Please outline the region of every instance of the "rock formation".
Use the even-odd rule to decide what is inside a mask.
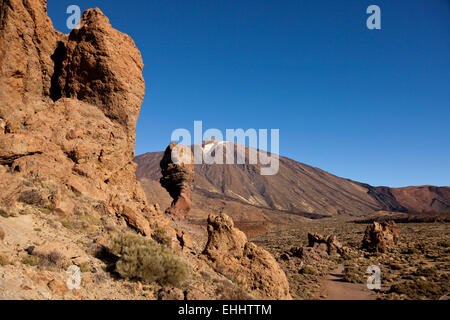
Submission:
[[[46,0],[0,0],[0,190],[0,207],[22,211],[31,205],[50,209],[64,215],[69,215],[89,202],[94,215],[109,215],[123,219],[132,227],[144,235],[150,235],[159,212],[148,206],[143,192],[135,179],[134,148],[136,124],[145,90],[142,74],[143,64],[140,53],[130,37],[112,28],[108,20],[99,9],[89,9],[82,16],[80,29],[74,30],[68,35],[63,35],[54,29],[46,11]]]
[[[0,227],[0,240],[2,240],[3,241],[5,237],[5,233],[1,226]]]
[[[308,247],[315,248],[326,251],[330,255],[334,256],[337,255],[341,255],[345,253],[348,249],[341,244],[334,235],[323,236],[317,233],[308,233]]]
[[[266,251],[247,241],[246,235],[235,227],[231,218],[224,214],[218,216],[210,215],[208,219],[208,241],[203,253],[215,270],[236,282],[240,283],[253,294],[256,298],[263,299],[290,299],[289,286],[286,276],[273,257]]]
[[[374,222],[367,227],[365,233],[362,243],[362,249],[372,252],[385,252],[390,249],[396,246],[399,240],[399,230],[395,222],[391,221],[386,222],[381,222],[383,223]]]
[[[96,259],[86,252],[86,248],[103,248],[109,234],[97,234],[110,228],[116,232],[127,231],[126,224],[145,236],[170,240],[181,248],[178,253],[206,270],[225,272],[235,281],[241,281],[257,298],[290,299],[287,277],[269,253],[248,242],[245,235],[233,227],[233,222],[227,216],[209,217],[209,242],[200,260],[190,235],[182,230],[175,230],[157,206],[149,206],[144,193],[135,178],[134,149],[136,124],[145,90],[142,74],[143,64],[141,56],[131,38],[112,28],[108,20],[99,9],[88,9],[82,16],[79,28],[65,36],[54,29],[46,11],[46,0],[0,0],[0,216],[10,224],[5,229],[13,236],[11,225],[20,230],[20,239],[11,238],[17,246],[8,249],[20,258],[41,258],[49,261],[96,264]],[[174,200],[167,213],[183,217],[190,211],[194,171],[193,164],[176,160],[192,157],[192,153],[171,143],[161,164],[162,183]],[[44,285],[61,297],[66,294],[60,290],[64,285],[61,279],[47,278]],[[17,268],[13,273],[1,273],[11,279],[26,276]],[[191,289],[185,295],[186,300],[203,296]],[[5,294],[9,298],[19,291],[22,298],[23,289],[12,289]],[[35,221],[48,230],[38,234],[34,226]],[[70,228],[78,218],[89,218],[75,228]],[[16,250],[19,243],[22,247],[22,237],[27,245],[21,253]],[[214,283],[199,289],[211,292]],[[95,221],[99,224],[91,232],[88,227]],[[69,236],[82,234],[76,241]],[[60,235],[57,239],[52,239],[53,233]],[[0,227],[0,239],[5,236]],[[113,278],[108,284],[116,285]],[[36,290],[27,289],[31,295]],[[27,221],[25,226],[19,221]],[[101,270],[98,264],[95,270]]]
[[[167,214],[171,214],[183,218],[187,215],[191,208],[191,196],[194,180],[194,162],[192,152],[188,147],[174,143],[171,143],[167,148],[160,163],[162,177],[160,180],[161,185],[168,191],[173,200],[172,204],[166,211]]]
[[[318,233],[308,233],[308,246],[302,247],[293,247],[288,251],[283,254],[280,258],[284,260],[289,260],[291,256],[299,258],[306,261],[318,261],[329,258],[329,256],[341,256],[351,250],[349,247],[344,246],[337,240],[336,236],[332,235],[324,236]]]

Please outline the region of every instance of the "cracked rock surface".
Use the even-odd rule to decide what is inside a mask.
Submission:
[[[81,18],[81,28],[66,36],[54,29],[51,20],[47,17],[46,1],[0,0],[0,182],[0,206],[9,210],[20,209],[19,194],[32,189],[46,199],[50,208],[68,214],[85,198],[96,204],[98,215],[105,214],[122,218],[132,227],[144,235],[149,235],[154,227],[154,217],[162,214],[148,205],[144,194],[135,178],[134,152],[136,123],[145,91],[145,83],[142,75],[143,63],[140,53],[130,37],[112,28],[107,17],[98,9],[88,9]]]

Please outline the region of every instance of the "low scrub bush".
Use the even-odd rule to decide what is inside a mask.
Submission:
[[[114,239],[110,248],[111,253],[119,257],[114,270],[123,278],[140,280],[146,283],[157,282],[163,285],[169,285],[178,286],[186,280],[190,272],[188,265],[183,261],[177,257],[173,251],[167,247],[156,242],[155,240],[146,238],[135,234],[127,234],[118,236]]]
[[[35,256],[27,256],[22,259],[22,263],[29,266],[38,266],[40,264],[41,260],[39,257]]]
[[[171,239],[169,235],[167,234],[165,230],[161,228],[156,228],[158,229],[155,229],[152,235],[152,238],[157,242],[161,244],[169,247],[171,243]]]
[[[319,273],[314,267],[307,265],[300,269],[299,272],[300,274],[309,275],[318,275]]]
[[[394,292],[400,294],[406,294],[409,298],[416,299],[425,296],[428,298],[436,298],[441,296],[446,293],[442,287],[438,284],[433,282],[420,280],[416,280],[398,284],[395,284],[391,287],[390,292]]]

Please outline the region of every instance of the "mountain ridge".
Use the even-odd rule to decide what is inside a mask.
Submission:
[[[363,216],[379,210],[409,213],[445,213],[450,212],[450,187],[422,186],[412,186],[400,188],[392,188],[384,186],[374,186],[349,179],[339,177],[321,169],[301,163],[280,155],[280,169],[278,174],[274,176],[260,176],[259,171],[260,165],[252,165],[247,162],[243,165],[195,165],[195,172],[194,195],[210,199],[214,198],[243,203],[258,208],[313,217],[341,215],[354,216]],[[162,157],[163,152],[151,152],[135,157],[134,161],[138,164],[136,174],[147,193],[152,193],[153,200],[158,193],[151,181],[159,181],[160,175],[159,162]],[[250,149],[245,146],[246,155]]]

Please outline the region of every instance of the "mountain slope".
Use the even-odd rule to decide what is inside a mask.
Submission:
[[[364,215],[377,210],[384,210],[404,212],[450,212],[450,187],[412,187],[395,189],[386,187],[375,187],[335,176],[320,169],[309,166],[284,157],[280,157],[280,168],[278,174],[273,176],[261,176],[259,165],[195,165],[195,184],[194,195],[208,199],[212,198],[238,202],[255,207],[282,212],[302,214],[331,215]],[[152,193],[152,198],[157,196],[157,182],[161,176],[159,165],[163,152],[142,154],[134,159],[137,164],[137,177],[142,182],[147,193]],[[246,155],[250,151],[246,148]]]

